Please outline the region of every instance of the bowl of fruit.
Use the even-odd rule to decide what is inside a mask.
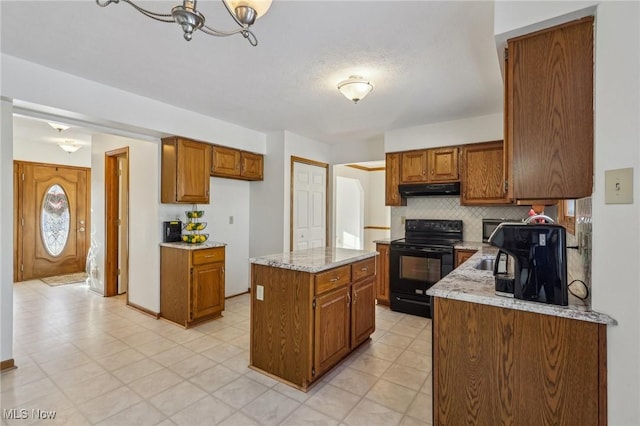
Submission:
[[[184,229],[187,231],[200,231],[205,229],[208,223],[204,222],[187,222],[189,223],[185,224]]]
[[[203,217],[204,213],[204,211],[200,210],[193,210],[191,211],[186,211],[186,217],[190,219],[199,218]]]
[[[182,236],[183,243],[184,242],[192,244],[199,244],[205,242],[208,238],[209,234],[186,234]]]

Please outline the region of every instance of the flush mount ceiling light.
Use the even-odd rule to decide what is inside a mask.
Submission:
[[[57,132],[61,132],[70,128],[70,126],[59,123],[53,122],[47,122],[51,127],[57,130],[59,131]]]
[[[130,5],[144,15],[155,20],[163,22],[174,22],[179,24],[183,30],[185,40],[190,41],[194,31],[199,30],[209,35],[223,37],[236,34],[240,34],[247,39],[252,46],[256,46],[258,43],[257,39],[250,29],[256,20],[265,14],[271,5],[272,0],[221,0],[228,12],[240,28],[228,31],[221,31],[205,25],[205,16],[196,9],[197,0],[184,0],[182,6],[179,5],[172,8],[170,14],[163,14],[149,11],[135,4],[130,0],[96,0],[96,3],[103,8],[112,3],[118,3],[121,1]]]
[[[352,101],[357,104],[361,100],[369,94],[373,89],[372,83],[364,79],[360,76],[352,75],[346,80],[340,82],[337,87],[340,92],[348,99]]]
[[[59,147],[65,151],[70,154],[75,152],[81,148],[82,146],[73,141],[69,140],[66,140],[65,142],[58,145]]]

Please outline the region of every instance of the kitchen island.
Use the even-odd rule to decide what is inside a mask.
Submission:
[[[467,424],[501,424],[524,425],[558,424],[602,425],[607,423],[606,364],[606,325],[616,325],[615,320],[604,314],[592,311],[581,299],[570,296],[568,306],[559,306],[513,299],[495,295],[493,272],[476,268],[485,258],[493,259],[498,251],[494,247],[483,246],[477,253],[426,292],[434,298],[433,334],[433,425]]]
[[[298,389],[305,391],[323,375],[368,339],[375,329],[375,292],[376,252],[336,248],[324,247],[251,258],[251,305],[250,368],[275,378]]]

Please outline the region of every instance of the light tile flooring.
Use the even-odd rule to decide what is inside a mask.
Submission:
[[[248,368],[250,295],[242,295],[227,300],[224,317],[187,330],[163,320],[157,320],[127,306],[123,297],[103,298],[79,284],[50,287],[38,280],[14,285],[14,358],[19,368],[0,374],[2,425],[54,424],[83,425],[295,425],[431,425],[431,320],[390,311],[384,307],[376,307],[376,330],[372,338],[305,393],[271,379]],[[49,410],[57,413],[53,420],[37,419],[38,409],[43,417]],[[7,409],[25,410],[13,412],[13,420]]]

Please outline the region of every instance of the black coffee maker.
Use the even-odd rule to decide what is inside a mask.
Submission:
[[[500,249],[498,256],[505,253],[513,258],[513,290],[514,298],[564,306],[568,305],[566,254],[566,229],[559,225],[547,223],[543,224],[537,224],[502,223],[495,230],[489,238],[489,243]],[[496,264],[502,259],[498,258]]]

